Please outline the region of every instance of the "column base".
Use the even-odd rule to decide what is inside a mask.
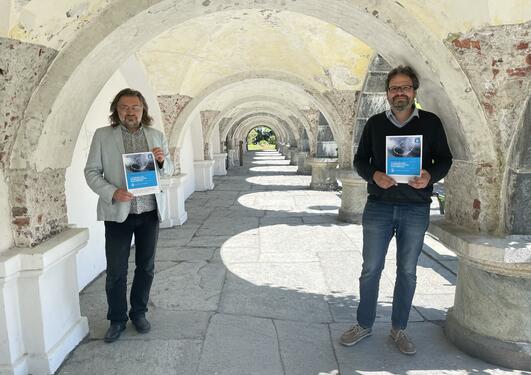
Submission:
[[[197,161],[194,161],[195,183],[196,183],[195,190],[198,191],[205,191],[214,189],[213,174],[214,160],[201,160]]]
[[[310,188],[314,190],[329,191],[338,189],[339,186],[337,182],[337,174],[336,170],[338,165],[337,159],[333,158],[314,158],[309,161],[312,169],[312,179],[310,184]]]
[[[166,177],[161,177],[161,187],[165,192],[164,197],[166,200],[166,212],[165,212],[160,225],[161,228],[170,228],[176,226],[183,225],[187,220],[187,213],[185,209],[184,189],[182,184],[185,180],[186,174],[181,174],[176,176]]]
[[[488,336],[482,335],[461,324],[453,315],[452,307],[448,312],[444,331],[449,340],[461,350],[466,353],[474,357],[479,358],[493,364],[503,366],[511,369],[531,371],[531,343],[504,341]]]
[[[448,314],[445,331],[449,339],[458,347],[465,352],[488,362],[520,370],[531,370],[531,237],[527,235],[499,237],[483,233],[473,233],[460,226],[440,219],[431,221],[429,231],[456,253],[459,262],[454,305]]]

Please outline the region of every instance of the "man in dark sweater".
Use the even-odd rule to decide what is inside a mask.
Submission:
[[[419,86],[419,80],[411,67],[399,66],[388,73],[386,84],[387,98],[391,109],[375,115],[368,120],[363,132],[354,161],[354,166],[359,175],[368,182],[368,197],[362,218],[363,232],[363,265],[360,280],[360,300],[357,311],[357,323],[343,334],[340,340],[343,345],[350,346],[371,335],[376,313],[380,280],[389,244],[393,236],[396,236],[397,252],[397,268],[393,299],[391,336],[402,353],[411,355],[416,353],[415,346],[409,336],[405,333],[416,285],[416,267],[429,223],[431,197],[434,183],[444,178],[452,165],[452,157],[441,121],[435,114],[417,109],[415,105],[416,90]],[[386,174],[386,136],[422,136],[421,168],[420,175],[413,177],[406,183],[398,183],[396,179]]]

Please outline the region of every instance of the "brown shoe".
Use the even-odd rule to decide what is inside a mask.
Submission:
[[[390,336],[391,336],[400,352],[407,355],[413,355],[417,352],[414,344],[409,336],[403,330],[392,328],[390,332]]]
[[[356,324],[345,332],[340,338],[340,343],[345,346],[352,346],[354,345],[366,337],[370,336],[372,334],[372,330],[369,328],[364,328],[358,324]]]

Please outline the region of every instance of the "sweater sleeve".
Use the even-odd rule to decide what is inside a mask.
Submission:
[[[444,178],[447,174],[452,164],[453,157],[449,147],[444,129],[438,117],[437,120],[434,138],[432,145],[432,163],[426,170],[430,173],[431,177],[429,184],[433,184]]]
[[[357,151],[354,157],[354,167],[358,174],[360,176],[369,183],[374,183],[373,178],[374,173],[378,170],[371,164],[371,159],[373,156],[373,148],[371,132],[373,122],[371,117],[367,122],[363,130],[358,147]]]

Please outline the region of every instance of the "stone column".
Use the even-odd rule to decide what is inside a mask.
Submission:
[[[169,177],[161,177],[160,181],[163,192],[165,192],[164,197],[166,204],[166,211],[162,216],[162,221],[160,225],[161,228],[169,228],[175,226],[184,224],[187,219],[187,213],[185,210],[184,190],[183,183],[187,174],[180,174],[180,175]]]
[[[238,164],[238,155],[237,150],[230,148],[228,150],[228,164],[229,168],[231,168]]]
[[[19,373],[46,374],[54,373],[68,355],[89,332],[87,319],[80,314],[76,259],[78,251],[85,246],[88,240],[88,230],[71,228],[32,248],[14,248],[3,253],[0,259],[0,300],[5,308],[0,324],[0,366],[2,373],[19,374]]]
[[[341,205],[338,216],[340,220],[349,223],[361,224],[361,219],[367,198],[367,183],[353,170],[339,170],[338,177],[342,184]]]
[[[313,158],[308,162],[311,166],[312,170],[312,177],[310,185],[310,188],[314,190],[334,190],[338,188],[337,177],[337,169],[338,163],[336,158]]]
[[[311,160],[308,158],[309,154],[308,152],[298,152],[298,164],[297,174],[311,175],[311,166],[308,161]]]
[[[215,160],[214,167],[214,175],[217,176],[223,176],[227,174],[226,167],[226,163],[227,153],[222,153],[218,154],[214,154],[214,162]]]
[[[194,161],[195,180],[196,186],[195,191],[201,191],[212,190],[214,187],[213,176],[214,160],[200,160],[198,161]]]
[[[431,223],[429,231],[457,253],[459,260],[459,267],[454,305],[448,312],[445,328],[446,335],[460,349],[474,356],[495,364],[515,369],[531,371],[531,236],[517,236],[497,237],[465,231],[464,228],[440,219]]]
[[[289,149],[290,161],[290,165],[298,165],[298,154],[299,152],[297,148],[291,148]]]

